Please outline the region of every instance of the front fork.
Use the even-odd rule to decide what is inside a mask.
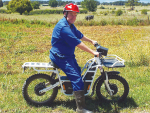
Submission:
[[[98,68],[100,69],[102,77],[103,77],[104,83],[110,96],[114,96],[113,95],[114,90],[111,90],[109,83],[108,76],[107,72],[105,71],[104,70],[102,67]]]

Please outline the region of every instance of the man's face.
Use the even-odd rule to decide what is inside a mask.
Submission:
[[[69,11],[67,16],[67,20],[69,24],[69,25],[74,23],[76,19],[77,15],[77,12],[71,12]]]

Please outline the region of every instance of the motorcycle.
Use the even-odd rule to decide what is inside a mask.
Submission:
[[[125,67],[124,60],[116,55],[107,55],[109,49],[101,46],[97,43],[95,46],[98,53],[99,51],[99,57],[95,56],[87,61],[81,72],[82,78],[84,82],[84,90],[85,96],[90,94],[90,90],[92,92],[91,95],[92,96],[94,95],[95,91],[97,96],[100,101],[113,102],[122,102],[127,96],[129,92],[129,86],[127,82],[124,78],[120,76],[120,72],[116,71],[104,71],[104,67],[112,68],[116,68]],[[24,98],[28,104],[31,104],[36,106],[47,105],[51,105],[57,96],[58,91],[60,88],[62,93],[68,96],[72,96],[73,95],[73,91],[71,83],[67,76],[61,76],[59,71],[59,67],[52,62],[48,63],[38,62],[25,62],[22,66],[24,72],[26,68],[33,68],[34,70],[38,72],[38,73],[29,77],[25,82],[22,89],[22,93]],[[99,75],[95,81],[94,80],[94,79],[99,68],[100,72],[100,77]],[[45,74],[40,72],[50,72],[51,74],[52,75]]]

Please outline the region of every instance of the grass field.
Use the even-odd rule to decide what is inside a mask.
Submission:
[[[69,113],[74,113],[76,108],[75,104],[74,97],[68,97],[59,92],[52,106],[35,107],[27,104],[23,98],[22,93],[22,88],[23,84],[28,77],[35,73],[37,73],[32,70],[27,70],[26,73],[22,73],[21,65],[25,62],[31,61],[34,62],[49,62],[49,50],[51,47],[51,38],[53,27],[46,27],[42,25],[13,24],[8,22],[1,22],[0,32],[0,67],[0,103],[0,111],[5,112],[16,113],[21,112],[25,113],[30,112],[38,112]],[[119,112],[123,113],[126,112],[131,113],[129,112],[141,113],[150,112],[150,100],[149,96],[150,92],[150,70],[149,66],[150,60],[150,27],[148,26],[143,27],[115,26],[77,26],[77,28],[87,36],[92,39],[96,40],[105,47],[109,48],[109,54],[115,54],[126,60],[126,68],[118,68],[114,70],[120,71],[122,76],[127,80],[129,84],[130,90],[129,94],[126,100],[122,103],[117,104],[100,103],[97,99],[96,94],[92,97],[87,96],[86,101],[87,107],[95,112],[100,113],[114,113]],[[92,58],[93,56],[77,48],[75,53],[79,64],[82,67],[88,59]],[[86,43],[90,47],[95,51],[95,47]],[[97,77],[100,75],[97,73]]]
[[[70,97],[66,96],[59,91],[54,103],[50,106],[36,107],[28,105],[24,99],[22,95],[22,88],[23,84],[28,77],[36,73],[36,72],[32,70],[27,70],[24,74],[21,67],[24,62],[49,62],[49,51],[51,47],[51,37],[54,26],[50,27],[38,24],[22,23],[18,24],[14,24],[9,21],[0,21],[0,86],[0,112],[5,113],[5,112],[12,113],[35,113],[39,112],[45,113],[49,112],[54,113],[74,113],[76,108],[74,97]],[[125,78],[129,84],[130,89],[129,94],[127,98],[124,102],[120,103],[102,103],[97,99],[96,94],[92,97],[88,96],[86,98],[87,109],[88,108],[96,113],[149,113],[150,111],[150,74],[150,26],[112,26],[109,25],[105,26],[76,26],[85,36],[98,41],[98,43],[105,47],[109,48],[108,54],[115,54],[124,59],[125,59],[126,68],[119,68],[113,69],[121,72],[121,76]],[[42,21],[58,21],[63,15],[32,15],[28,16],[16,14],[0,14],[0,18],[10,18],[10,20],[14,18],[31,20],[34,19]],[[87,60],[93,58],[91,54],[84,52],[77,47],[75,52],[78,63],[81,67],[85,64]],[[94,13],[95,19],[107,19],[130,18],[134,17],[134,15],[138,16],[138,12],[130,12],[129,15],[125,15],[118,17],[110,15],[106,16],[98,14],[102,9],[98,9],[96,15]],[[79,14],[77,18],[84,20],[85,14],[81,15]],[[89,47],[95,50],[94,46],[87,43],[84,43]],[[139,14],[139,18],[142,18],[142,14]],[[96,73],[96,77],[98,77],[100,73]],[[143,18],[147,19],[147,15],[143,17]],[[142,9],[142,6],[136,9]],[[122,7],[116,7],[118,8],[124,8]],[[117,6],[110,6],[113,7]]]

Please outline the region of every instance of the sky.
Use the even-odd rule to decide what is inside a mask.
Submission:
[[[101,2],[99,3],[105,2],[109,2],[122,1],[127,1],[125,0],[96,0]],[[138,2],[150,3],[150,0],[141,0]],[[72,0],[75,1],[79,1],[79,2],[84,0]],[[70,1],[68,0],[61,0],[64,1]]]
[[[99,0],[97,1],[104,2],[109,2],[122,1],[127,1],[125,0]],[[139,0],[139,2],[150,3],[150,0]]]
[[[115,1],[126,1],[126,0],[96,0],[99,1],[101,4],[102,2],[115,2]],[[75,1],[75,2],[80,2],[84,0],[62,0],[62,1]],[[150,0],[140,0],[139,2],[150,3]],[[48,1],[48,0],[39,0],[39,1]],[[2,1],[10,1],[10,0],[2,0]],[[37,1],[38,1],[38,0]]]

